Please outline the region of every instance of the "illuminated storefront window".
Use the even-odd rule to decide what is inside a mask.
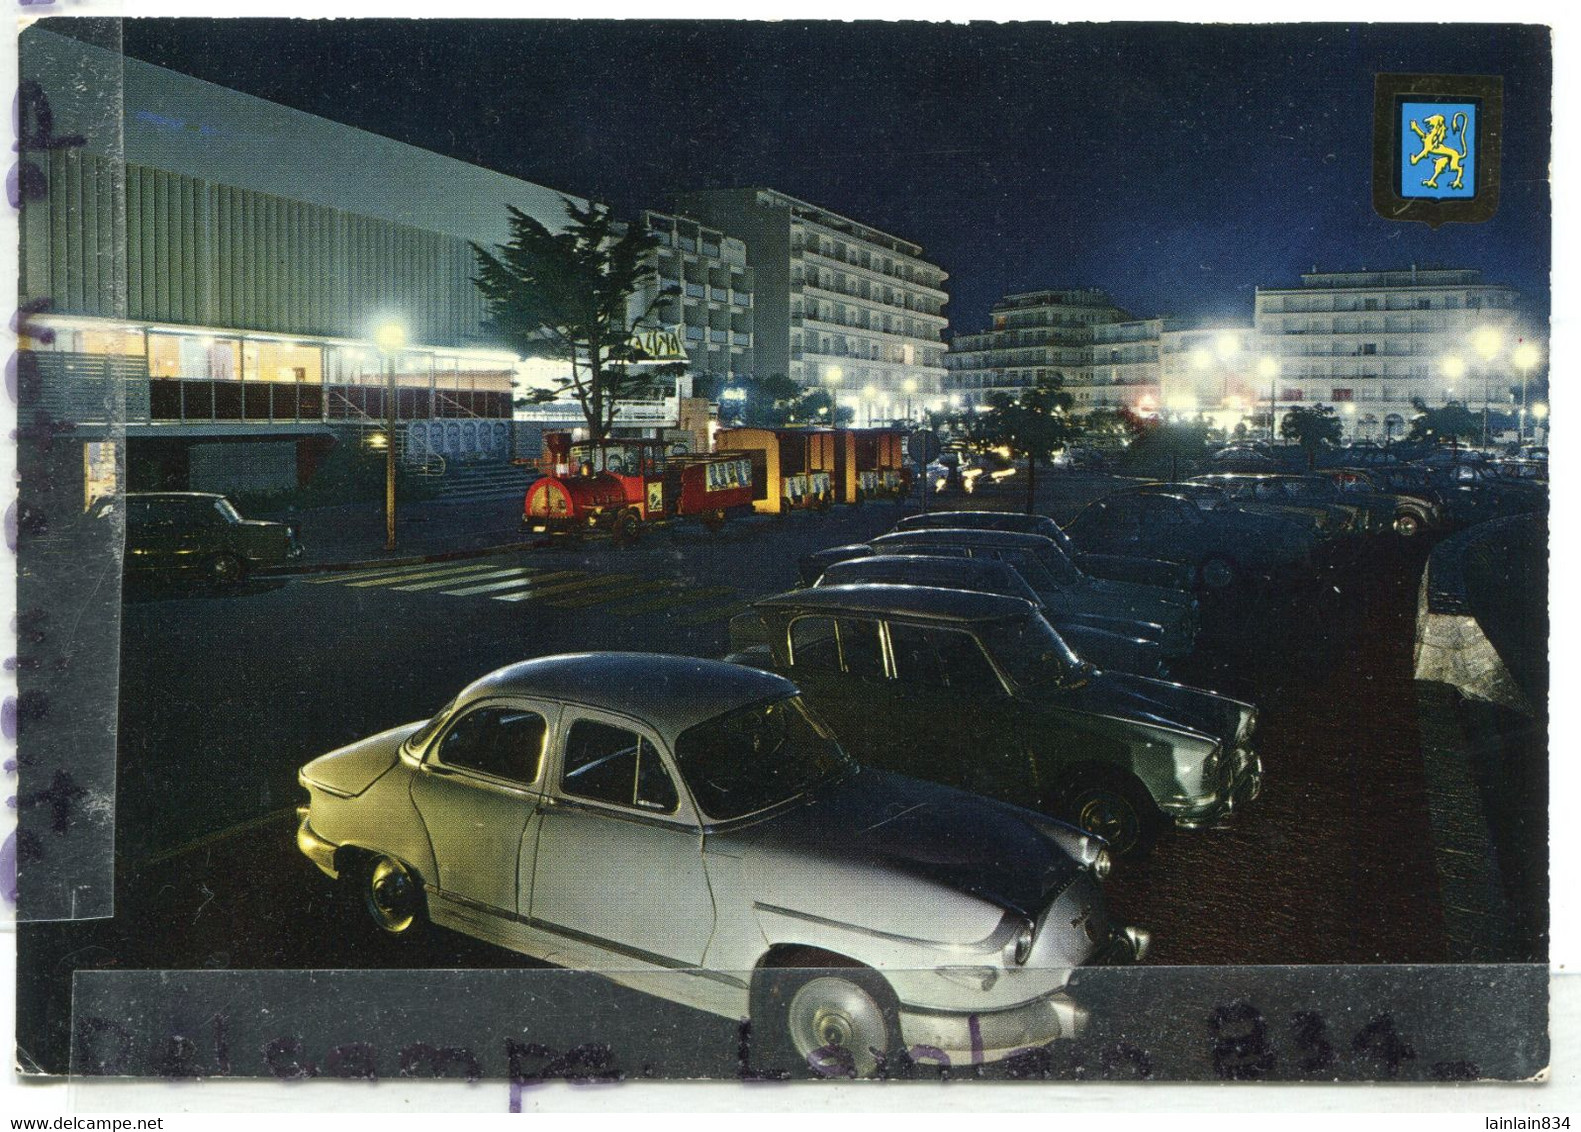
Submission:
[[[255,340],[246,342],[247,362],[245,379],[279,382],[321,384],[323,380],[324,349],[320,346],[267,340]]]
[[[218,380],[240,380],[241,344],[238,339],[150,332],[148,336],[149,373],[151,377]]]

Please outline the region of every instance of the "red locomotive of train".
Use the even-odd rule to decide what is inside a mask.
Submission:
[[[545,433],[545,475],[531,484],[524,500],[523,524],[534,531],[553,533],[592,530],[608,531],[619,542],[633,542],[648,525],[679,518],[697,518],[713,529],[723,524],[733,512],[750,510],[752,503],[751,467],[747,457],[737,454],[677,454],[668,452],[666,442],[654,439],[612,438],[595,441],[573,441],[567,432]]]
[[[904,432],[897,429],[772,429],[738,428],[718,431],[719,451],[705,455],[671,452],[665,440],[629,438],[574,442],[569,432],[546,432],[541,466],[545,474],[528,488],[524,504],[523,525],[538,532],[604,531],[623,544],[636,540],[644,529],[656,523],[694,517],[715,529],[735,514],[757,511],[778,514],[797,509],[826,509],[836,502],[859,503],[868,498],[900,498],[910,486],[911,476],[904,459]]]

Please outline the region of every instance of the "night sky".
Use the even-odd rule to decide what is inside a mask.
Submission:
[[[1547,318],[1551,59],[1547,31],[1534,27],[1455,25],[1306,26],[801,24],[605,22],[126,20],[128,55],[629,211],[669,207],[672,192],[710,186],[767,185],[916,241],[950,273],[952,329],[979,331],[1000,294],[1049,287],[1101,285],[1136,316],[1166,313],[1250,322],[1255,286],[1295,286],[1299,271],[1438,265],[1475,267],[1526,294],[1534,318]],[[1497,74],[1504,78],[1506,124],[1501,207],[1491,223],[1430,228],[1380,219],[1371,206],[1372,76],[1377,72]]]

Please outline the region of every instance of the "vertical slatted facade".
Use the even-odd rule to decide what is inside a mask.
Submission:
[[[49,297],[55,312],[195,326],[364,339],[377,319],[395,316],[405,321],[410,341],[433,347],[492,345],[483,332],[484,302],[471,281],[475,261],[465,240],[334,209],[92,156],[74,148],[51,151],[47,201],[25,205],[24,297]]]

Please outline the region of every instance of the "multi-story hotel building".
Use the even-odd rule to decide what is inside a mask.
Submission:
[[[678,210],[744,240],[754,283],[753,358],[757,375],[785,374],[803,386],[831,389],[842,407],[853,407],[859,425],[919,414],[923,406],[941,405],[945,378],[943,330],[947,324],[944,269],[921,258],[924,250],[917,244],[768,188],[693,191],[679,196]]]
[[[1434,406],[1453,400],[1510,411],[1510,388],[1522,385],[1521,367],[1538,365],[1535,351],[1520,350],[1521,338],[1530,336],[1518,314],[1518,293],[1509,287],[1482,282],[1479,270],[1423,268],[1303,274],[1299,288],[1258,288],[1254,315],[1260,354],[1260,407],[1265,414],[1271,397],[1277,412],[1318,401],[1339,409],[1348,435],[1378,438],[1401,435],[1409,426],[1415,398]]]
[[[1259,391],[1266,409],[1268,383],[1258,375],[1266,368],[1258,335],[1253,328],[1244,326],[1190,327],[1178,324],[1161,331],[1159,347],[1160,367],[1160,398],[1166,418],[1204,419],[1228,433],[1255,413]]]
[[[267,490],[295,487],[338,438],[382,425],[392,368],[398,440],[469,458],[506,461],[518,358],[487,331],[471,243],[489,246],[508,240],[508,204],[557,229],[566,222],[561,193],[138,61],[34,26],[20,36],[25,197],[21,206],[20,290],[28,387],[22,418],[70,426],[73,446],[94,442],[98,467],[124,466],[126,487]]]
[[[1093,324],[1089,358],[1090,366],[1085,390],[1089,395],[1085,403],[1091,409],[1127,409],[1142,416],[1156,416],[1163,407],[1160,348],[1163,334],[1178,328],[1179,320],[1167,316],[1145,319]]]
[[[1005,295],[990,311],[992,327],[980,333],[957,335],[946,360],[950,373],[950,390],[967,406],[984,403],[992,392],[1015,393],[1045,378],[1057,378],[1074,399],[1076,412],[1101,407],[1116,399],[1107,388],[1101,395],[1093,388],[1092,349],[1096,326],[1130,321],[1130,315],[1116,306],[1106,292],[1095,287]]]
[[[652,309],[652,324],[679,330],[686,347],[689,373],[731,380],[753,376],[754,272],[748,263],[745,242],[690,218],[647,211],[640,221],[661,241],[653,262],[658,277],[632,297],[636,315]],[[672,291],[673,297],[660,299],[661,291]]]

